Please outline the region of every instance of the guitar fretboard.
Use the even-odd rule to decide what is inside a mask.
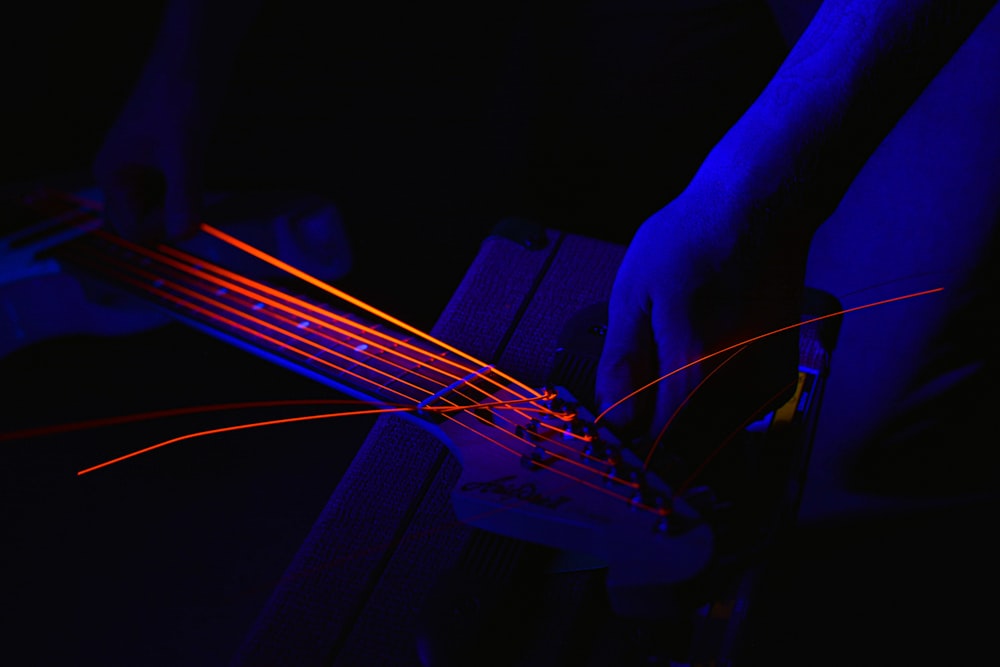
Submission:
[[[425,407],[431,404],[469,405],[490,400],[488,388],[478,388],[493,370],[477,365],[425,340],[411,336],[380,323],[373,323],[358,314],[288,292],[234,273],[173,247],[146,248],[99,230],[60,246],[54,254],[59,260],[141,294],[185,321],[282,363],[351,395],[378,403]],[[72,201],[45,199],[36,203],[42,211],[76,225],[88,224],[99,218],[99,212]]]

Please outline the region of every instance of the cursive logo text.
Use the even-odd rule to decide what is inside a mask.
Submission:
[[[463,485],[460,491],[491,493],[509,499],[516,500],[551,509],[556,509],[570,500],[567,496],[552,497],[539,492],[534,484],[530,482],[524,482],[520,484],[515,484],[516,475],[510,475],[493,480],[482,482],[470,482]]]

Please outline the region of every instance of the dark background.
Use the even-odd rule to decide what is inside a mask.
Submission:
[[[293,189],[322,194],[338,204],[351,237],[355,268],[339,285],[418,326],[431,326],[492,226],[508,215],[625,244],[638,223],[680,191],[706,152],[760,90],[787,50],[779,26],[762,2],[566,2],[538,3],[358,3],[337,8],[306,2],[270,3],[248,39],[208,156],[210,187],[221,189]],[[178,445],[80,479],[74,472],[120,452],[201,428],[278,415],[270,411],[180,418],[2,442],[4,588],[3,651],[19,665],[219,665],[227,662],[371,425],[369,418],[241,432]],[[157,24],[159,3],[24,2],[8,9],[2,182],[87,177],[90,162],[137,74]],[[121,338],[74,337],[41,343],[0,360],[4,396],[0,432],[174,407],[251,400],[329,397],[326,389],[177,324]],[[828,595],[864,562],[837,563],[835,537],[812,548],[830,548]]]

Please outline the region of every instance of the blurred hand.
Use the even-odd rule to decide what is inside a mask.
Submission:
[[[103,141],[94,164],[94,177],[104,196],[107,222],[120,234],[132,240],[145,243],[186,238],[194,232],[202,207],[202,162],[205,130],[200,101],[194,85],[151,69],[147,71]]]
[[[798,330],[750,344],[708,378],[714,368],[738,350],[740,342],[799,321],[808,239],[800,232],[776,229],[755,207],[719,189],[691,188],[643,223],[630,244],[615,281],[610,302],[608,331],[598,371],[597,394],[601,409],[662,376],[710,354],[735,345],[733,349],[680,372],[612,409],[605,418],[625,437],[651,442],[671,422],[663,447],[713,448],[797,378]]]

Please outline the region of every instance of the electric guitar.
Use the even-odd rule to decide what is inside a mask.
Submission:
[[[173,246],[137,246],[101,227],[101,207],[67,194],[40,189],[24,196],[22,204],[41,221],[9,243],[9,254],[47,237],[52,241],[34,262],[54,261],[138,295],[181,321],[347,394],[417,423],[443,441],[462,465],[462,473],[451,494],[455,515],[470,526],[559,550],[584,554],[607,567],[608,594],[615,611],[627,615],[648,606],[662,591],[694,579],[727,560],[739,559],[766,543],[793,516],[808,448],[804,447],[822,388],[824,355],[801,368],[798,386],[789,400],[739,433],[740,447],[756,451],[764,438],[771,444],[763,457],[775,462],[757,482],[766,492],[747,502],[761,518],[750,531],[732,524],[747,517],[746,509],[731,506],[732,497],[701,486],[681,491],[650,470],[566,387],[535,387],[327,286],[313,285],[342,299],[343,308],[333,308],[326,299],[300,296]],[[209,226],[206,232],[225,242],[253,253],[241,240]]]

